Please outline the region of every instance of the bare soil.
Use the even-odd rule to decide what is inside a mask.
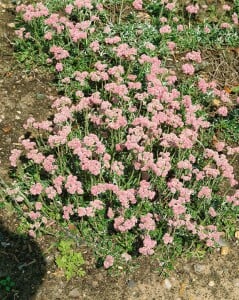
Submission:
[[[0,280],[8,275],[16,283],[10,294],[0,287],[0,299],[18,299],[53,300],[57,299],[122,300],[146,299],[151,300],[155,299],[176,300],[218,300],[239,300],[239,247],[236,239],[230,244],[225,242],[226,249],[230,249],[227,255],[223,255],[220,249],[204,258],[181,259],[177,262],[175,270],[170,273],[168,279],[164,279],[161,275],[162,267],[157,260],[142,258],[139,267],[127,274],[119,269],[119,275],[115,276],[108,274],[102,269],[93,268],[93,260],[88,259],[86,265],[87,273],[86,277],[73,279],[67,282],[63,274],[55,265],[56,248],[52,247],[56,239],[52,236],[41,237],[36,240],[17,234],[20,223],[15,214],[6,207],[2,208],[0,198]],[[54,88],[48,84],[51,79],[36,69],[28,74],[13,58],[13,51],[11,42],[14,29],[11,24],[14,20],[14,8],[10,1],[0,1],[0,161],[0,179],[7,179],[8,167],[9,167],[8,158],[10,151],[18,141],[19,136],[24,133],[22,126],[29,116],[33,116],[38,120],[45,118],[49,113],[51,104],[47,96],[55,93]],[[83,254],[89,256],[88,250],[83,248]]]

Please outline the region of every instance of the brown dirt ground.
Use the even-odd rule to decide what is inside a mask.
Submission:
[[[0,289],[0,299],[44,300],[67,299],[125,300],[144,299],[151,300],[155,299],[176,300],[206,300],[223,299],[234,300],[239,299],[239,250],[238,239],[228,245],[230,252],[226,255],[221,255],[220,248],[205,258],[180,259],[177,263],[175,270],[170,273],[166,281],[160,274],[160,266],[158,260],[146,259],[141,259],[141,265],[132,272],[127,274],[120,270],[118,277],[107,274],[104,270],[92,268],[92,262],[88,261],[86,277],[77,278],[67,282],[61,271],[57,269],[54,260],[56,252],[55,248],[50,246],[55,242],[55,238],[51,236],[39,238],[35,241],[16,234],[19,224],[16,216],[8,209],[0,208],[0,280],[9,274],[15,283],[12,293],[7,293]],[[49,112],[50,104],[46,95],[55,94],[54,88],[49,85],[49,79],[37,69],[28,74],[14,61],[12,46],[10,42],[13,32],[10,24],[14,21],[14,8],[9,1],[0,1],[0,159],[2,163],[0,167],[0,179],[7,179],[8,157],[11,149],[18,141],[18,137],[24,132],[22,126],[27,118],[31,115],[38,119],[45,117]],[[39,94],[44,95],[39,101]],[[86,248],[83,254],[88,255]]]

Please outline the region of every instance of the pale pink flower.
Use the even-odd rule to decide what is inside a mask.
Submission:
[[[232,8],[228,5],[226,4],[225,3],[222,7],[224,11],[230,11],[231,9]]]
[[[175,7],[175,3],[174,2],[166,4],[165,8],[169,10],[170,11],[172,11]]]
[[[124,253],[120,256],[125,259],[126,262],[130,261],[131,260],[132,260],[131,254],[130,256],[128,253]]]
[[[217,214],[213,207],[211,207],[210,206],[209,211],[210,216],[214,217],[218,215]]]
[[[226,106],[221,106],[223,107],[218,108],[217,113],[222,116],[227,116],[228,114],[228,110]]]
[[[208,199],[211,199],[212,195],[211,196],[212,191],[209,187],[205,186],[203,186],[198,193],[198,198],[202,198],[204,197]]]
[[[231,28],[231,24],[224,22],[222,24],[221,22],[220,28],[225,29],[230,29]]]
[[[60,72],[63,71],[63,64],[61,63],[57,63],[55,67],[56,71]]]
[[[159,31],[162,35],[163,34],[171,33],[171,31],[172,31],[170,26],[168,25],[164,25],[166,26],[162,26]]]
[[[134,8],[134,9],[138,10],[142,10],[143,1],[141,0],[135,0],[135,2],[134,0],[132,4]]]
[[[37,183],[33,185],[32,185],[30,189],[30,193],[33,195],[37,195],[41,194],[42,190],[43,190],[43,188],[41,184],[42,183]]]
[[[17,149],[13,149],[12,151],[11,149],[11,154],[9,158],[10,163],[12,167],[16,167],[17,165],[17,163],[20,157],[22,151]]]
[[[107,269],[111,267],[112,266],[113,266],[114,261],[114,257],[110,255],[107,255],[104,262],[104,268]]]
[[[199,10],[199,6],[197,3],[196,5],[190,4],[192,5],[188,5],[186,8],[186,11],[191,14],[197,14]]]
[[[170,244],[172,244],[173,240],[173,237],[171,236],[167,233],[165,235],[164,233],[163,240],[165,245]]]
[[[194,66],[191,64],[186,63],[188,64],[184,64],[183,63],[182,68],[183,73],[190,75],[193,75],[195,71]]]
[[[37,210],[41,210],[42,208],[42,203],[40,202],[36,202],[35,205],[35,209]]]

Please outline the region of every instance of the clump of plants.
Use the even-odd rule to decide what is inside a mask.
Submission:
[[[56,263],[58,267],[59,268],[63,270],[67,280],[69,280],[74,277],[77,276],[84,276],[85,274],[84,270],[82,269],[82,265],[84,265],[84,260],[81,253],[74,250],[73,245],[74,247],[74,242],[70,240],[64,240],[60,241],[57,248],[60,253],[56,258]]]
[[[231,237],[237,225],[239,197],[238,183],[228,158],[239,152],[239,147],[230,147],[221,139],[216,138],[215,120],[223,120],[237,104],[226,91],[220,89],[215,82],[203,77],[198,71],[203,64],[202,54],[198,47],[206,45],[212,46],[212,42],[230,45],[238,41],[237,28],[237,7],[225,5],[219,8],[223,12],[217,23],[210,19],[212,7],[191,4],[187,6],[169,1],[111,1],[71,0],[65,1],[48,1],[34,5],[21,5],[17,7],[18,23],[16,48],[24,58],[39,62],[56,75],[58,89],[61,95],[57,98],[51,97],[53,114],[49,119],[38,121],[31,117],[24,126],[28,134],[20,139],[21,147],[12,150],[10,160],[15,183],[6,192],[28,221],[30,235],[35,237],[39,233],[50,229],[53,224],[64,226],[73,223],[80,232],[83,240],[94,250],[96,257],[106,269],[129,262],[134,256],[154,254],[158,246],[167,249],[183,249],[201,244],[209,248],[217,246],[224,231]],[[67,260],[58,259],[58,266],[64,264],[70,278],[68,258],[62,254]],[[207,22],[199,24],[197,17],[201,11],[208,17]]]
[[[12,290],[15,285],[15,283],[11,278],[10,276],[6,276],[5,278],[0,279],[0,289],[2,289],[6,292],[8,293]]]

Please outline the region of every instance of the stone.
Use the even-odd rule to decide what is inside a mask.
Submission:
[[[15,28],[15,23],[9,23],[6,25],[10,28]]]
[[[207,284],[211,287],[214,287],[215,286],[215,282],[213,281],[211,281]]]
[[[239,278],[235,278],[233,281],[233,285],[236,287],[239,287]]]
[[[72,298],[80,298],[80,294],[81,296],[79,289],[75,288],[76,289],[71,290],[69,294],[69,297]]]
[[[41,93],[37,93],[36,95],[36,99],[39,100],[44,100],[46,97],[46,95]]]
[[[135,286],[136,285],[135,281],[130,279],[130,281],[129,279],[127,283],[128,287],[130,287],[131,288]]]
[[[235,238],[238,239],[239,239],[239,231],[236,231],[235,234]]]
[[[205,265],[201,264],[195,264],[194,267],[194,271],[197,273],[203,273],[205,271],[206,267]]]
[[[168,290],[170,290],[172,287],[172,285],[169,279],[165,279],[164,282],[164,287]]]

